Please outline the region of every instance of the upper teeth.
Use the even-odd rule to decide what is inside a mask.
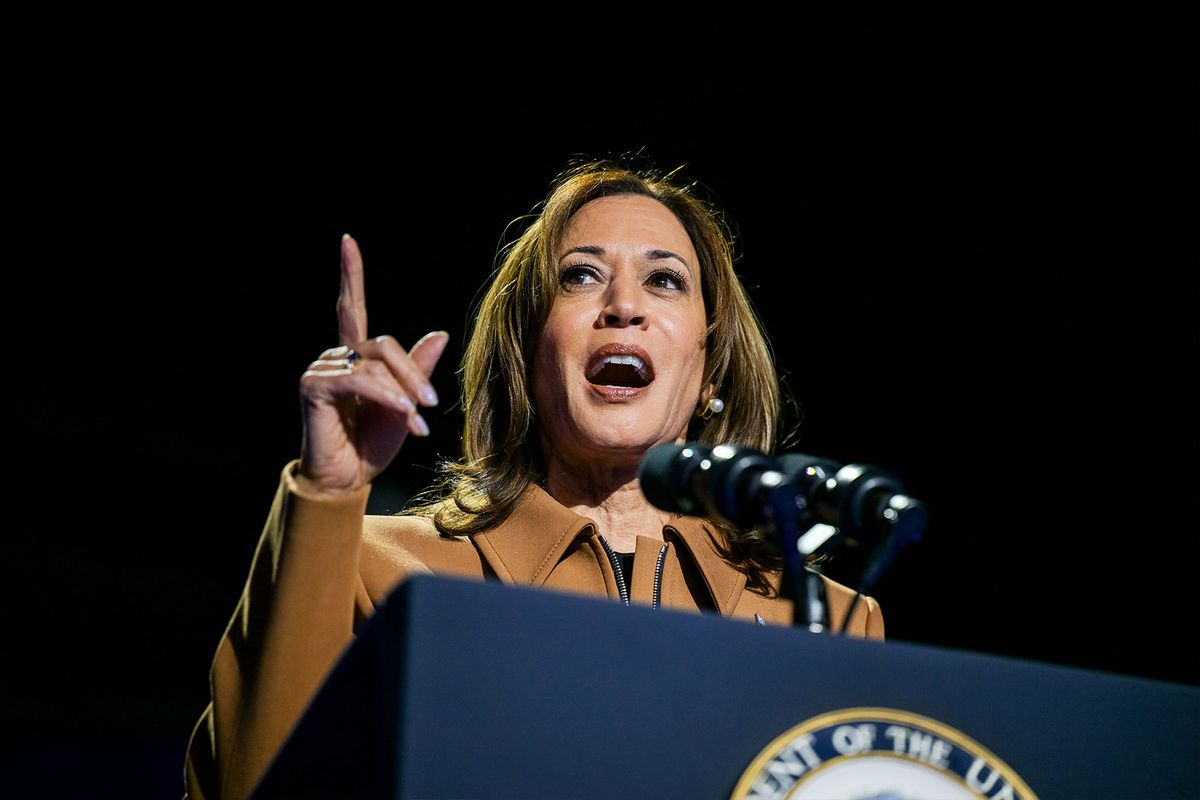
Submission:
[[[612,355],[605,356],[602,363],[606,364],[610,363],[617,364],[631,365],[639,370],[644,369],[644,363],[640,358],[635,355]]]
[[[630,354],[613,354],[602,357],[595,365],[589,375],[594,376],[599,373],[602,369],[609,364],[629,365],[634,367],[643,377],[648,379],[648,373],[644,362],[640,357]]]

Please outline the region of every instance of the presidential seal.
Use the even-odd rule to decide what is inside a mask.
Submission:
[[[916,800],[920,798],[941,798],[948,800],[1038,800],[1034,794],[1009,766],[966,735],[932,719],[899,710],[879,708],[853,708],[828,713],[805,721],[774,740],[759,754],[745,772],[731,796],[735,800]]]

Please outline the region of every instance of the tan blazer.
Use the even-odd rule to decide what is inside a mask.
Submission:
[[[294,461],[285,466],[240,602],[217,650],[211,672],[212,701],[193,731],[186,764],[187,789],[191,800],[239,800],[249,795],[358,628],[405,577],[423,572],[456,575],[620,600],[620,588],[601,533],[592,521],[565,508],[537,486],[531,486],[511,516],[498,527],[472,537],[442,538],[427,519],[408,516],[365,516],[369,485],[340,500],[318,499],[301,493],[293,479]],[[626,582],[629,602],[690,611],[708,610],[744,620],[790,625],[791,602],[746,590],[746,576],[720,558],[716,544],[718,533],[700,517],[679,517],[663,528],[663,540],[638,536],[633,572]],[[885,627],[876,601],[864,597],[846,630],[853,635],[882,639]],[[826,579],[831,620],[841,620],[853,595],[852,590]]]

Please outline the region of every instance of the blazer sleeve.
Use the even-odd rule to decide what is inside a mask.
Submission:
[[[336,501],[302,494],[292,476],[298,460],[286,465],[253,559],[250,574],[234,614],[218,646],[210,674],[211,702],[193,731],[184,770],[189,800],[240,800],[250,793],[353,637],[355,619],[371,613],[359,571],[363,521],[370,485]]]

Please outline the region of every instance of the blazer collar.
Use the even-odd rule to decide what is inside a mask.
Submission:
[[[589,536],[596,530],[593,520],[577,514],[559,503],[536,484],[530,484],[510,515],[496,527],[472,537],[482,556],[502,581],[520,585],[541,586],[569,547],[577,538]]]
[[[597,531],[594,521],[568,509],[535,484],[531,484],[510,515],[495,528],[472,537],[483,558],[502,581],[519,585],[539,586],[545,583],[551,572],[575,541],[592,536]],[[718,611],[724,616],[732,613],[745,587],[746,575],[723,559],[720,553],[720,533],[703,518],[686,516],[671,520],[664,528],[664,537],[677,541],[697,565]]]

